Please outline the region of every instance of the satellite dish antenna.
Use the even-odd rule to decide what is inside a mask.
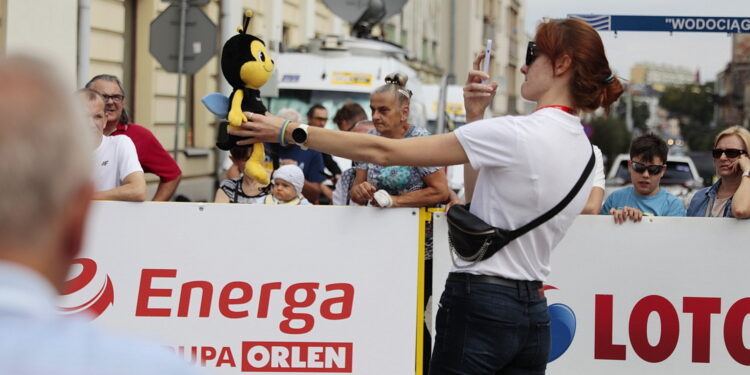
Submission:
[[[363,39],[368,37],[373,26],[399,13],[408,0],[324,0],[325,5],[336,15],[346,21],[352,24],[352,34]]]

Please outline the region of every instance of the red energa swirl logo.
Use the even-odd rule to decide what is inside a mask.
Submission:
[[[109,275],[105,274],[100,286],[97,291],[96,286],[86,288],[93,282],[97,275],[98,266],[94,260],[87,258],[77,258],[72,263],[82,266],[80,273],[76,276],[66,282],[61,295],[66,296],[66,300],[79,302],[73,302],[74,306],[61,306],[60,309],[64,314],[77,315],[83,315],[93,320],[102,314],[108,307],[114,303],[114,289]],[[87,297],[93,293],[93,297]]]

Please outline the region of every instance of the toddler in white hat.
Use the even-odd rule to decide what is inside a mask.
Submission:
[[[272,195],[267,196],[265,200],[265,204],[278,205],[310,205],[310,202],[302,196],[301,192],[304,185],[304,175],[302,170],[296,165],[283,165],[272,174]]]

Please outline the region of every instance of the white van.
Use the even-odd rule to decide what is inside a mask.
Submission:
[[[326,127],[336,129],[332,119],[337,110],[347,101],[356,102],[362,106],[370,118],[369,95],[377,88],[384,84],[385,77],[390,73],[399,72],[406,74],[409,78],[406,87],[413,92],[409,121],[415,125],[426,126],[426,107],[422,84],[416,72],[406,64],[406,51],[400,47],[383,41],[332,36],[327,36],[321,39],[313,39],[308,47],[309,52],[284,52],[273,56],[279,80],[279,96],[275,98],[267,98],[269,111],[274,113],[283,108],[293,108],[304,116],[311,104],[321,103],[329,111],[329,121]]]

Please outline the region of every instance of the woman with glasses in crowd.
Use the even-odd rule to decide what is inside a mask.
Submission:
[[[251,138],[237,143],[291,141],[332,154],[382,165],[405,165],[424,166],[464,164],[466,196],[471,212],[492,226],[511,230],[525,225],[560,202],[581,177],[593,153],[578,114],[608,107],[622,94],[622,85],[611,72],[599,34],[583,21],[567,19],[542,23],[537,29],[535,40],[528,45],[526,63],[520,70],[526,76],[520,91],[523,97],[537,103],[537,110],[526,116],[506,116],[483,120],[485,110],[493,99],[497,86],[479,67],[482,55],[475,60],[464,89],[467,124],[450,133],[431,136],[393,139],[311,128],[303,124],[289,124],[282,128],[283,120],[272,116],[253,115],[234,135]],[[485,260],[473,263],[457,259],[442,295],[436,323],[437,334],[430,369],[430,374],[544,374],[549,356],[550,342],[550,320],[542,287],[549,274],[551,253],[584,206],[592,186],[590,176],[570,203],[552,218],[504,247]]]
[[[360,205],[372,205],[382,207],[433,207],[448,200],[451,195],[444,168],[433,166],[423,166],[419,167],[398,165],[386,166],[375,163],[362,162],[353,164],[356,172],[350,191],[351,200]],[[370,97],[370,104],[374,129],[368,133],[392,139],[402,139],[427,136],[430,134],[426,129],[408,122],[412,92],[405,87],[409,77],[400,73],[392,73],[385,77],[385,84],[374,91]],[[432,285],[432,222],[425,224],[425,245],[424,300],[425,306],[431,295]],[[432,337],[424,324],[423,361],[429,362]]]
[[[357,173],[350,192],[352,200],[359,205],[372,205],[384,207],[418,207],[433,206],[445,201],[450,197],[445,171],[439,167],[384,166],[366,162],[356,164]],[[392,73],[385,78],[386,84],[375,90],[370,99],[374,129],[369,134],[395,139],[402,139],[430,135],[425,128],[408,123],[410,100],[413,93],[405,87],[408,77],[399,73]],[[431,259],[431,249],[428,250],[427,259]]]
[[[719,180],[712,186],[698,190],[691,200],[687,212],[687,216],[702,217],[731,217],[742,219],[750,217],[750,159],[748,155],[748,148],[750,144],[750,131],[740,126],[733,126],[726,129],[717,135],[712,153],[714,164]]]

